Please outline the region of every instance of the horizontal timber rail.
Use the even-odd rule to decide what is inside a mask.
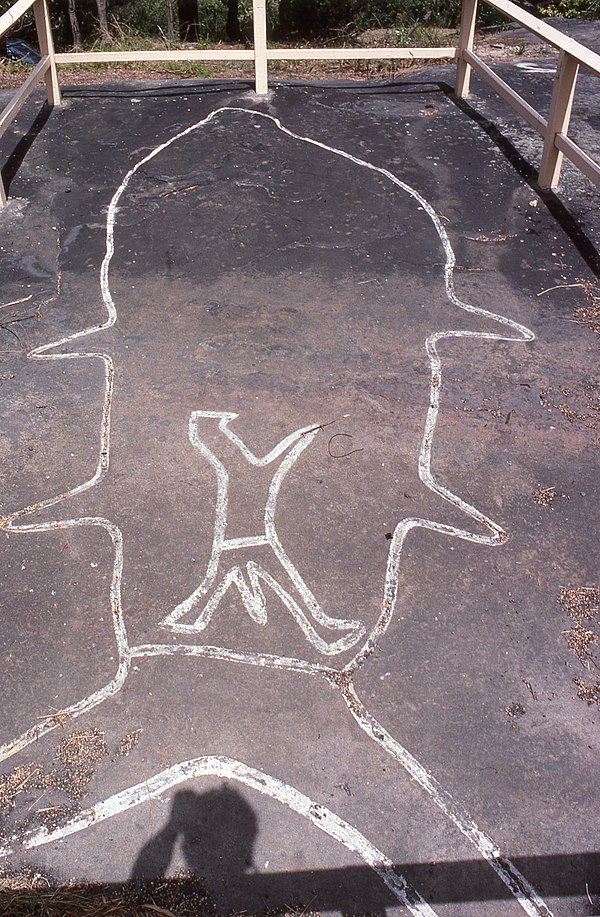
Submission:
[[[267,49],[266,54],[267,60],[398,60],[455,59],[457,52],[456,47],[416,48],[391,48],[372,48],[368,49],[352,48],[339,48],[317,49],[306,48],[300,49]]]
[[[57,64],[121,62],[179,61],[234,61],[255,60],[254,50],[168,50],[118,52],[117,51],[56,53],[55,57]],[[334,49],[315,49],[309,48],[295,49],[266,49],[266,60],[357,60],[396,59],[414,60],[429,59],[455,59],[456,47],[446,48],[373,48],[368,50],[352,48]]]
[[[32,90],[46,74],[51,64],[49,56],[45,56],[41,60],[34,68],[20,88],[0,114],[0,135],[1,137],[27,100]]]
[[[571,139],[568,134],[579,68],[584,65],[595,77],[600,77],[600,55],[524,10],[510,0],[482,0],[487,4],[521,25],[559,51],[559,57],[548,119],[546,119],[478,57],[474,50],[475,28],[479,0],[463,0],[457,64],[456,95],[462,99],[469,95],[471,71],[473,70],[494,88],[498,94],[544,138],[538,177],[538,185],[545,190],[558,187],[564,155],[588,178],[600,189],[600,166]]]
[[[256,94],[265,95],[268,91],[268,61],[290,60],[452,60],[457,66],[456,95],[461,98],[469,95],[471,73],[475,70],[544,140],[538,181],[541,188],[553,188],[558,185],[563,157],[567,158],[588,178],[600,188],[600,166],[567,135],[579,67],[584,66],[596,76],[600,76],[600,56],[524,10],[511,0],[481,0],[532,32],[559,51],[559,62],[548,120],[481,60],[474,50],[475,29],[479,0],[463,0],[458,47],[426,48],[270,48],[267,42],[266,0],[253,0],[254,48],[248,49],[113,51],[54,53],[46,0],[18,0],[0,19],[0,37],[33,6],[42,59],[0,115],[0,137],[39,81],[45,77],[49,104],[61,104],[56,65],[69,64],[168,61],[253,61]],[[5,189],[0,179],[0,208],[6,203]]]

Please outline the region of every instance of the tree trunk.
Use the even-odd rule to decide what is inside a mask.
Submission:
[[[198,7],[197,0],[178,0],[179,26],[181,41],[195,42],[198,40],[199,34]]]
[[[98,13],[99,27],[102,40],[104,42],[111,43],[111,38],[108,25],[107,14],[107,0],[96,0],[97,9]]]
[[[239,0],[227,0],[227,5],[228,9],[227,14],[226,31],[228,39],[233,42],[239,42],[242,38],[239,17]]]
[[[173,0],[166,0],[166,7],[167,29],[167,39],[172,42],[174,39],[174,15]]]
[[[68,12],[73,39],[73,46],[76,51],[80,51],[82,47],[80,27],[79,25],[76,8],[76,0],[68,0]]]
[[[281,36],[286,37],[292,33],[293,29],[293,17],[292,0],[279,0],[279,29]]]

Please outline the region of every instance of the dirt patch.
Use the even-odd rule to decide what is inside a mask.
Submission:
[[[567,615],[575,622],[580,622],[584,620],[591,620],[597,617],[600,612],[600,589],[593,587],[582,587],[566,588],[561,589],[558,601]]]
[[[584,679],[578,678],[573,680],[578,689],[578,697],[585,701],[589,706],[596,705],[600,706],[600,681],[588,684]]]
[[[554,486],[548,487],[542,487],[541,485],[536,488],[532,498],[535,503],[540,506],[550,506],[555,498],[556,496],[556,489]]]
[[[197,878],[184,873],[179,873],[173,877],[139,881],[135,880],[121,885],[93,885],[57,884],[51,879],[32,870],[24,870],[18,873],[0,873],[0,917],[90,917],[151,917],[158,914],[167,917],[216,917],[217,910],[208,892]]]
[[[116,754],[121,757],[128,757],[131,752],[138,744],[142,729],[136,729],[124,737],[119,744]]]
[[[24,764],[17,766],[10,774],[0,776],[0,808],[5,809],[12,809],[15,805],[16,798],[29,786],[31,786],[34,781],[38,782],[43,770],[41,765]]]
[[[596,383],[586,381],[581,383],[579,391],[575,391],[565,386],[556,389],[551,386],[547,387],[540,391],[539,396],[540,404],[544,407],[551,408],[560,412],[565,419],[571,423],[582,422],[590,429],[597,429],[600,419],[600,397]]]
[[[156,914],[165,917],[217,917],[218,909],[203,881],[186,870],[177,871],[174,876],[143,880],[134,879],[128,882],[114,885],[94,884],[56,883],[53,879],[30,868],[16,872],[0,871],[0,917],[151,917]],[[283,908],[264,910],[266,917],[320,917],[320,913],[301,905],[289,905]]]
[[[583,666],[589,669],[591,660],[593,659],[592,649],[598,642],[596,634],[579,623],[572,625],[570,629],[562,632],[572,653],[575,655]]]
[[[561,632],[570,650],[583,667],[596,677],[591,681],[587,681],[583,678],[574,678],[574,683],[577,687],[579,697],[589,705],[600,705],[600,667],[596,659],[595,648],[599,645],[598,636],[598,626],[600,622],[600,589],[593,587],[562,588],[558,602],[571,621],[571,627]]]
[[[577,321],[596,334],[600,335],[600,284],[597,280],[593,281],[589,280],[581,280],[581,285],[585,296],[586,304],[577,308],[574,314]]]
[[[78,813],[82,802],[101,762],[110,755],[104,732],[94,727],[75,731],[65,736],[59,744],[50,765],[45,765],[40,762],[18,765],[10,773],[0,776],[0,816],[3,822],[3,834],[7,833],[12,812],[20,802],[22,811],[27,806],[26,823],[14,824],[14,829],[21,830],[42,824],[49,830],[56,828]],[[138,745],[141,730],[135,730],[121,740],[115,751],[115,758],[129,755]],[[0,907],[0,917],[4,913]]]
[[[66,790],[73,799],[80,799],[85,795],[86,787],[93,778],[97,763],[108,754],[104,733],[96,729],[87,729],[74,732],[60,742],[56,755],[58,760],[64,767],[64,780],[57,781],[57,785]]]
[[[513,702],[511,705],[504,708],[504,712],[509,719],[512,727],[516,728],[518,722],[526,713],[526,708],[521,704],[517,702]]]

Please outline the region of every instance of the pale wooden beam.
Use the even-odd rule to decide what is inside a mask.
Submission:
[[[600,166],[572,140],[560,133],[556,135],[555,143],[559,150],[591,181],[600,189]]]
[[[47,73],[50,67],[50,61],[47,55],[39,62],[29,75],[25,81],[14,94],[9,103],[0,113],[0,137],[3,135],[25,103],[38,83]],[[7,203],[7,195],[1,175],[0,176],[0,209],[4,208]]]
[[[579,69],[579,63],[566,52],[561,50],[557,72],[554,82],[553,92],[541,162],[538,177],[538,183],[541,188],[550,189],[557,187],[559,182],[563,158],[563,154],[556,144],[556,138],[559,133],[567,136],[572,109],[577,77]]]
[[[55,54],[55,59],[58,64],[72,64],[93,63],[163,61],[181,62],[192,61],[230,61],[254,60],[254,54],[253,50],[231,50],[221,49],[197,50],[193,49],[185,50],[165,50],[125,51],[78,52],[59,52]]]
[[[266,0],[253,0],[254,53],[255,69],[255,90],[258,95],[266,95],[268,91],[267,43]]]
[[[46,0],[35,0],[33,7],[40,50],[42,57],[47,57],[49,61],[49,67],[45,76],[47,96],[49,104],[53,106],[61,104],[61,96],[55,60],[54,47],[49,15]]]
[[[17,2],[6,11],[0,18],[0,37],[11,28],[18,20],[33,4],[35,0],[17,0]]]
[[[455,60],[457,53],[456,47],[449,46],[437,48],[332,48],[321,49],[309,48],[266,48],[266,61],[273,60],[419,60],[426,59]],[[119,62],[167,61],[232,61],[255,60],[255,52],[251,50],[210,49],[206,50],[165,50],[131,51],[72,52],[59,52],[55,54],[55,59],[58,64],[73,64]]]
[[[46,74],[50,66],[49,58],[46,55],[35,67],[21,86],[16,91],[8,104],[0,113],[0,137],[3,135],[25,103],[38,83]]]
[[[547,122],[525,99],[503,80],[473,52],[464,51],[465,58],[473,69],[496,90],[498,94],[542,136],[546,136]]]
[[[469,95],[470,89],[471,67],[465,55],[466,51],[473,51],[476,22],[478,7],[478,0],[463,0],[462,5],[458,50],[456,80],[455,85],[455,95],[459,98],[463,98]]]
[[[312,48],[294,49],[276,49],[268,48],[266,52],[267,60],[394,60],[455,59],[458,50],[454,47],[432,48],[402,48],[390,47],[388,48],[336,48],[316,49]]]

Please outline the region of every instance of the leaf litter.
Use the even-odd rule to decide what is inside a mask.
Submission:
[[[562,587],[557,601],[571,622],[570,628],[561,632],[570,650],[584,668],[589,672],[593,669],[600,674],[600,666],[596,660],[595,650],[599,643],[597,630],[600,623],[600,589],[593,587]],[[573,679],[579,697],[589,705],[600,705],[600,675],[596,673],[596,678],[589,682],[581,677]]]

